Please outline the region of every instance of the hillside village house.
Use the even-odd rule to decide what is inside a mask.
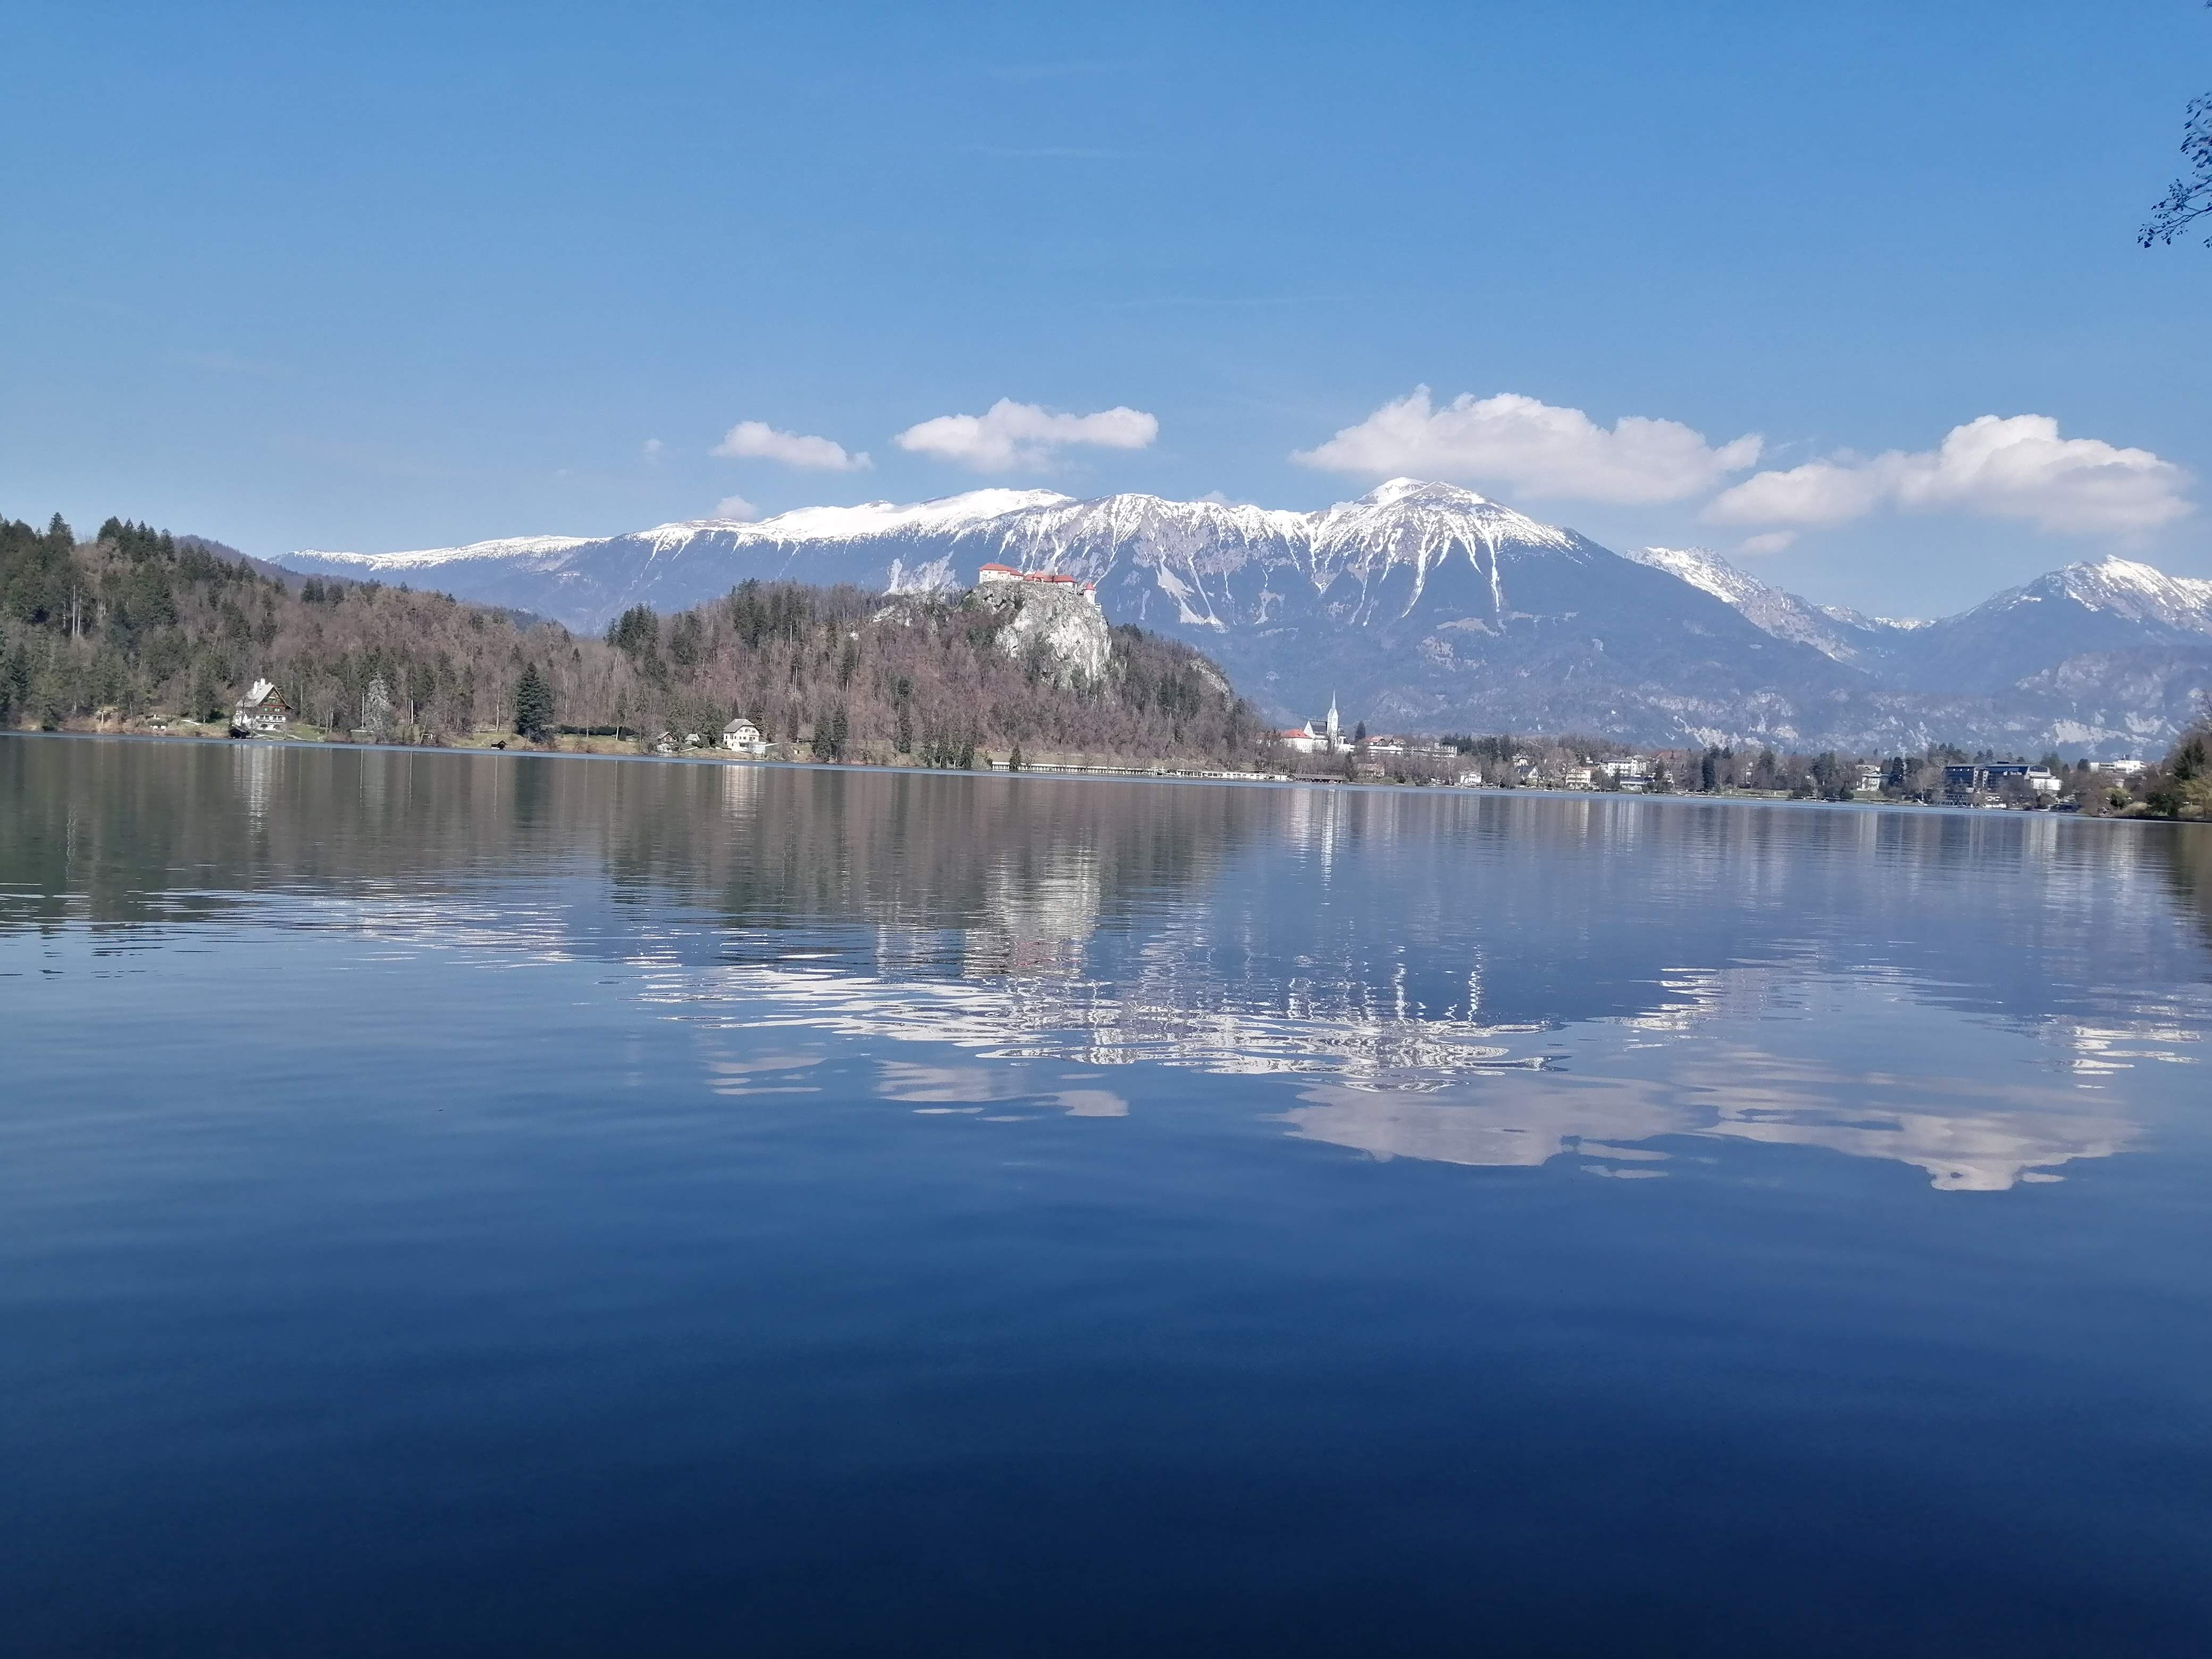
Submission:
[[[292,712],[271,681],[257,678],[247,695],[234,706],[230,729],[236,734],[266,734],[282,730],[292,719]]]
[[[750,720],[740,717],[732,720],[723,730],[721,741],[724,749],[732,752],[754,756],[764,755],[768,746],[758,726]]]

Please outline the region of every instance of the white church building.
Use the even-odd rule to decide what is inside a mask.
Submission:
[[[1334,754],[1342,751],[1339,710],[1333,693],[1332,699],[1321,731],[1316,732],[1313,720],[1309,720],[1299,727],[1282,730],[1278,735],[1284,745],[1293,752],[1303,755]]]

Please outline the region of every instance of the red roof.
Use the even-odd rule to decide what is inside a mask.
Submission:
[[[984,564],[979,568],[981,572],[1002,572],[1009,574],[1018,574],[1014,568],[1002,563],[991,562]]]

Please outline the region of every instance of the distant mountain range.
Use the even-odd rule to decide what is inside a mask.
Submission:
[[[1455,486],[1402,479],[1315,514],[1127,495],[1083,501],[1046,491],[988,489],[918,504],[801,509],[757,523],[703,520],[605,538],[537,537],[386,555],[304,550],[279,562],[296,572],[424,586],[597,630],[632,604],[672,611],[719,596],[747,576],[910,590],[966,585],[986,561],[1095,580],[1109,618],[1184,637],[1221,662],[1244,691],[1285,719],[1304,718],[1334,690],[1346,710],[1379,728],[1587,732],[1645,744],[1727,743],[1898,752],[1938,743],[2107,756],[2162,747],[2186,722],[2212,678],[2212,581],[2183,580],[2118,558],[2068,567],[1939,622],[1902,622],[1809,604],[1697,549],[1614,551]]]

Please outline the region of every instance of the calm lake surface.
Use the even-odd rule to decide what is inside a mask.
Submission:
[[[14,737],[0,744],[0,1640],[9,1654],[2199,1654],[2212,1649],[2212,830],[2016,815],[945,775]]]

